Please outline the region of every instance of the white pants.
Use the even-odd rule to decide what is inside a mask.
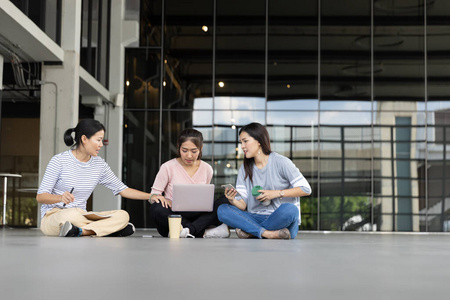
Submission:
[[[58,236],[62,225],[67,221],[80,228],[94,231],[97,236],[104,236],[118,231],[126,227],[129,221],[129,214],[123,210],[117,210],[98,212],[98,214],[105,215],[111,215],[111,217],[96,221],[95,220],[91,220],[82,215],[86,213],[85,210],[78,208],[66,208],[68,209],[53,208],[52,210],[48,211],[42,219],[40,229],[45,235],[54,236]]]

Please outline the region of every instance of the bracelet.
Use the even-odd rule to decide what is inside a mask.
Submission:
[[[151,201],[152,197],[155,196],[159,196],[159,194],[151,194],[149,200],[150,204],[152,204]]]

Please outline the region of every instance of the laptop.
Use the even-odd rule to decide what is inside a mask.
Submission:
[[[214,199],[214,192],[215,188],[214,184],[174,184],[173,188],[172,211],[177,212],[209,212],[213,211]]]

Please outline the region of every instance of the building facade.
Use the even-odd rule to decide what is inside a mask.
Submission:
[[[38,152],[37,180],[50,156],[64,149],[54,141],[59,129],[67,126],[59,120],[77,121],[77,117],[94,117],[107,124],[109,144],[102,155],[128,186],[149,191],[160,165],[176,155],[176,137],[183,128],[194,127],[204,134],[203,159],[214,167],[214,184],[234,183],[243,158],[238,139],[238,129],[249,122],[261,122],[269,130],[273,150],[292,159],[312,185],[314,193],[301,199],[302,219],[301,230],[425,231],[449,231],[448,182],[447,133],[450,122],[450,76],[450,2],[429,0],[366,0],[358,1],[306,0],[302,1],[286,0],[196,0],[86,1],[41,1],[48,12],[54,10],[53,18],[44,18],[43,24],[61,22],[60,32],[49,25],[40,30],[54,40],[56,58],[42,60],[28,70],[38,74],[40,113],[37,117],[22,116],[3,90],[1,171],[22,172],[8,155],[15,150],[7,148],[5,122],[17,122],[18,118],[40,123],[40,131],[53,132],[50,137],[41,137],[40,142],[53,143],[53,148]],[[137,227],[152,227],[148,214],[149,203],[111,197],[110,192],[100,189],[93,196],[93,209],[119,206],[127,210]],[[79,95],[69,95],[72,107],[69,118],[60,118],[54,108],[47,111],[45,104],[51,105],[53,83],[61,80],[60,65],[65,66],[67,60],[72,61],[73,70],[66,70],[72,79],[60,81],[77,91],[77,77],[80,81]],[[68,3],[76,3],[78,11],[70,27],[64,26],[67,15],[57,13],[72,10]],[[10,84],[4,84],[4,90],[18,88],[20,76]],[[10,67],[14,75],[13,63],[5,62],[5,75]],[[22,11],[27,8],[15,3]]]

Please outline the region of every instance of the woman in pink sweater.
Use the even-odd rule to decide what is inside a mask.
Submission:
[[[162,236],[167,237],[169,232],[168,221],[168,216],[175,213],[171,209],[174,184],[210,184],[213,174],[213,170],[211,166],[201,160],[203,144],[203,138],[202,133],[194,129],[185,129],[180,133],[177,143],[177,157],[162,164],[153,184],[150,199],[150,216],[155,223],[158,231]],[[182,217],[182,230],[179,237],[215,237],[220,238],[229,237],[229,230],[226,224],[221,224],[217,217],[217,210],[218,206],[228,202],[226,198],[222,196],[214,202],[214,208],[212,212],[183,212],[179,213]]]

